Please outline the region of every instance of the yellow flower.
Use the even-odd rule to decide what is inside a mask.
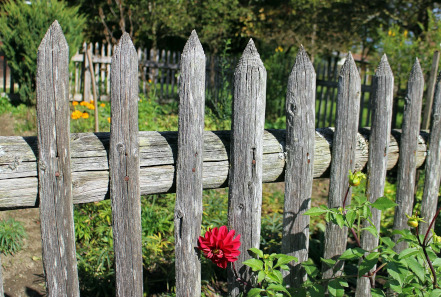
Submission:
[[[150,79],[149,78],[148,83],[152,83],[152,80]]]
[[[85,119],[88,119],[89,118],[89,114],[87,113],[82,113],[82,116],[81,117]]]
[[[105,103],[101,103],[100,106],[101,107],[105,108],[103,107],[105,107]]]
[[[392,35],[392,31],[390,29],[388,32],[388,36],[391,36]]]
[[[404,33],[404,37],[407,38],[408,34],[408,30],[405,30]]]
[[[72,112],[71,117],[71,118],[75,120],[75,119],[79,119],[82,115],[82,112],[78,110],[76,110]]]
[[[278,52],[283,52],[283,48],[280,46],[278,46],[275,51]]]
[[[88,104],[87,107],[88,109],[93,110],[95,109],[95,106],[92,104]]]
[[[82,101],[80,103],[81,106],[87,106],[88,102]]]
[[[92,100],[91,99],[90,104],[94,104],[94,100]]]
[[[108,116],[107,120],[110,124],[111,121],[111,118],[109,117]]]
[[[79,104],[77,103],[79,102],[76,101],[72,102],[73,107],[74,106],[77,106]]]

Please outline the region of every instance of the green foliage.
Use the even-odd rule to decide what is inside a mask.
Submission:
[[[24,104],[13,105],[10,100],[6,97],[0,97],[0,115],[7,114],[11,115],[14,119],[14,132],[18,135],[23,135],[36,134],[36,108],[30,108]]]
[[[289,271],[288,263],[299,260],[295,257],[282,254],[271,253],[273,254],[264,254],[263,251],[256,248],[252,248],[248,250],[252,255],[254,257],[243,262],[243,264],[251,268],[256,275],[256,279],[255,284],[257,287],[251,289],[248,293],[247,297],[262,296],[291,296],[286,287],[283,281],[283,276],[281,270]]]
[[[24,244],[24,239],[28,236],[22,223],[11,218],[7,220],[0,220],[0,252],[6,255],[9,254],[14,254],[21,250]]]
[[[70,57],[74,54],[77,48],[81,45],[82,39],[82,32],[84,27],[85,17],[78,15],[78,7],[67,7],[66,2],[54,0],[42,0],[32,1],[30,5],[23,1],[12,1],[10,0],[3,4],[0,19],[0,37],[3,43],[1,47],[5,54],[9,67],[11,67],[14,81],[20,85],[19,93],[22,103],[35,104],[35,87],[36,64],[37,50],[40,43],[51,24],[57,19],[60,24],[70,48]]]

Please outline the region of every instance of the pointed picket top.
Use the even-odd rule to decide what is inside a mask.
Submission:
[[[52,47],[53,49],[55,45],[58,48],[68,49],[68,44],[66,40],[61,27],[57,20],[55,20],[51,25],[47,31],[38,48],[39,52],[44,50],[47,46],[50,41],[52,45],[48,45]]]
[[[421,67],[418,58],[415,58],[415,61],[412,67],[409,77],[409,82],[418,80],[422,80],[424,79]]]
[[[351,52],[350,51],[346,57],[345,62],[346,63],[344,63],[340,72],[340,76],[344,76],[351,72],[356,73],[358,77],[359,75],[359,73],[356,65]]]
[[[189,38],[184,47],[182,55],[184,55],[188,53],[193,50],[200,53],[204,54],[204,51],[201,43],[196,32],[196,30],[192,30],[191,34]]]
[[[112,57],[112,64],[119,57],[121,53],[124,53],[125,55],[129,55],[130,53],[133,57],[133,55],[137,57],[137,53],[129,34],[125,32],[120,39],[117,45],[114,50],[114,54]]]
[[[264,67],[263,62],[262,62],[259,54],[253,40],[251,39],[250,39],[238,63],[236,71],[240,68],[245,65],[252,66],[260,67]]]
[[[303,46],[302,44],[299,49],[298,53],[296,57],[295,63],[292,69],[291,74],[302,70],[305,71],[311,71],[315,72],[314,67],[306,51]]]
[[[375,76],[393,76],[393,73],[389,63],[388,62],[387,55],[385,54],[383,54],[379,64],[375,73]]]

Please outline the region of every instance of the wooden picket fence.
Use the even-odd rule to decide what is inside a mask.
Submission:
[[[229,186],[228,225],[241,235],[241,254],[235,266],[245,279],[249,273],[241,263],[248,258],[247,248],[259,247],[261,223],[262,182],[285,181],[285,200],[283,224],[282,252],[299,258],[300,262],[308,259],[309,235],[309,217],[301,215],[311,206],[312,182],[314,177],[330,176],[329,207],[341,207],[349,170],[366,170],[369,179],[367,193],[370,200],[374,201],[383,194],[386,171],[397,167],[398,187],[394,228],[406,228],[406,214],[412,211],[416,169],[425,164],[426,176],[422,207],[422,217],[431,217],[436,208],[440,177],[441,82],[437,83],[433,113],[432,134],[419,132],[423,81],[423,76],[417,59],[410,75],[402,131],[391,131],[393,76],[385,55],[381,61],[373,79],[372,127],[358,130],[361,87],[361,79],[350,53],[340,73],[338,83],[336,128],[315,129],[316,73],[304,49],[300,49],[289,78],[286,102],[287,130],[264,130],[266,71],[252,40],[247,45],[234,73],[234,111],[231,131],[204,131],[205,55],[196,33],[192,32],[181,56],[179,93],[180,99],[178,132],[138,132],[138,55],[128,35],[124,34],[115,49],[111,66],[111,133],[69,133],[69,96],[68,47],[60,26],[56,20],[46,34],[38,50],[37,83],[37,103],[38,137],[0,137],[0,209],[38,207],[40,212],[44,268],[48,297],[80,296],[75,250],[73,203],[86,203],[111,198],[112,206],[116,284],[116,296],[143,296],[140,196],[153,193],[176,192],[175,216],[176,296],[201,296],[201,269],[199,256],[195,249],[201,229],[203,189]],[[325,258],[336,258],[346,249],[347,230],[328,223],[325,235]],[[285,277],[288,284],[294,286],[304,282],[306,271],[296,262]],[[369,296],[370,284],[363,277],[357,281],[357,296]],[[228,267],[229,292],[236,297],[241,288]],[[365,248],[374,247],[378,241],[365,233],[362,240]],[[373,222],[380,227],[380,212],[373,210]],[[331,270],[324,270],[325,277],[330,275]],[[419,229],[424,232],[426,225]]]

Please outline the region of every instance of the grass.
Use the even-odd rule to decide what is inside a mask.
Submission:
[[[24,240],[27,236],[25,229],[21,222],[17,221],[11,218],[7,220],[0,220],[0,252],[6,255],[9,254],[14,254],[21,250],[24,244]]]

